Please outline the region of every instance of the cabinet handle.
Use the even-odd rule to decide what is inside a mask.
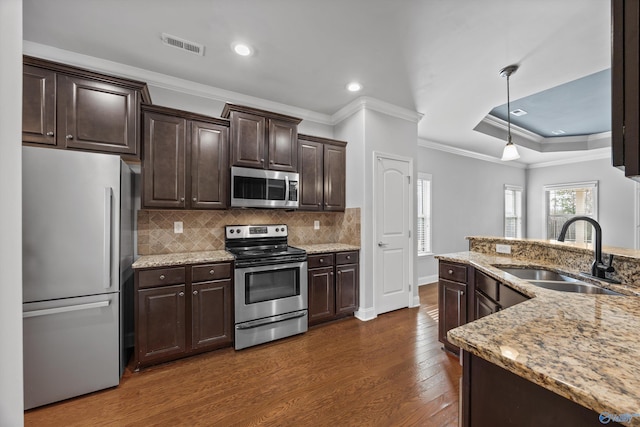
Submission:
[[[66,134],[66,139],[71,140],[74,138],[72,134],[68,134],[67,136]]]
[[[465,295],[465,292],[464,291],[460,291],[461,296]]]
[[[197,198],[195,196],[192,200],[193,202],[197,202]]]
[[[332,272],[330,272],[330,276],[333,276],[335,274]]]
[[[193,295],[197,295],[198,293],[197,289],[196,291],[195,289],[193,292]]]
[[[349,256],[348,254],[346,257],[347,260],[350,260],[351,258],[350,254]]]
[[[319,260],[320,263],[324,263],[324,259],[322,258],[320,259]]]
[[[183,297],[184,296],[184,292],[182,291],[180,292],[179,292],[178,296]]]
[[[185,200],[185,198],[183,197],[179,199],[181,200],[179,201],[184,202]]]
[[[270,164],[274,164],[274,161],[272,160],[271,159]]]
[[[215,270],[212,268],[213,269],[209,270],[209,274],[211,274],[215,273]]]
[[[337,273],[338,275],[342,275],[340,274],[343,272],[339,271]]]
[[[262,157],[260,160],[261,163],[264,163],[264,159]]]
[[[160,275],[159,278],[159,280],[164,280],[165,279],[165,275]]]
[[[46,135],[51,137],[54,136],[54,132],[50,131],[46,133]]]
[[[318,203],[318,206],[321,207],[322,205],[322,203]]]
[[[448,274],[452,275],[453,274],[453,270],[449,269],[448,272]]]

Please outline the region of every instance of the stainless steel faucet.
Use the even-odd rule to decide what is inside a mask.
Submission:
[[[594,261],[591,268],[591,275],[600,279],[611,280],[606,278],[606,273],[611,273],[616,270],[612,267],[613,255],[609,255],[609,262],[606,266],[602,261],[602,230],[600,224],[592,218],[584,216],[576,216],[565,222],[557,239],[558,241],[563,242],[565,238],[568,229],[571,224],[577,221],[585,221],[593,225],[595,230],[594,247]]]

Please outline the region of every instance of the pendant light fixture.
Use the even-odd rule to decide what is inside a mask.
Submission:
[[[517,65],[510,65],[500,70],[500,76],[506,77],[507,81],[507,118],[508,126],[507,143],[503,150],[503,154],[501,160],[505,161],[515,160],[521,157],[512,141],[511,130],[511,124],[510,117],[511,113],[510,108],[510,103],[509,80],[510,76],[518,70],[519,66]]]

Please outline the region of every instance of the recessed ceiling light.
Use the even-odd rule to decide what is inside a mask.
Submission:
[[[248,45],[243,43],[234,43],[233,45],[232,43],[232,48],[235,53],[241,56],[249,56],[253,53],[253,49]]]
[[[516,110],[512,110],[510,113],[515,116],[522,116],[527,114],[529,113],[524,110],[520,109],[514,109]]]
[[[553,130],[551,133],[555,135],[561,135],[567,133],[563,130],[559,129],[557,130]]]
[[[356,82],[351,82],[346,86],[348,91],[355,92],[360,91],[363,87],[360,83]]]

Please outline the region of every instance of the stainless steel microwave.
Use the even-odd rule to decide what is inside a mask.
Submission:
[[[295,209],[299,207],[298,195],[299,173],[294,173],[270,170],[246,168],[233,166],[231,169],[231,207],[272,208],[278,208]]]

